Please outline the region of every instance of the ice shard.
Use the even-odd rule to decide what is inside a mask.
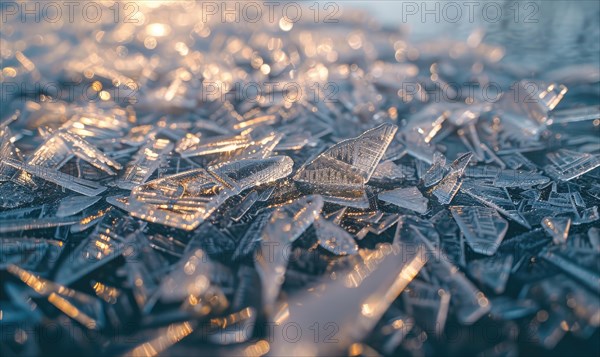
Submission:
[[[77,321],[89,329],[95,330],[99,330],[104,327],[105,319],[102,307],[99,300],[61,285],[40,277],[15,265],[9,265],[7,270],[31,288],[38,294],[46,298],[48,302],[54,306],[66,315]]]
[[[371,177],[398,129],[394,124],[383,124],[375,128],[368,130],[358,137],[340,142],[324,152],[298,170],[294,178],[297,182],[334,191],[361,188]]]
[[[329,277],[323,279],[315,288],[291,298],[273,317],[273,341],[270,352],[276,355],[304,355],[308,354],[322,356],[341,353],[357,340],[361,340],[370,332],[387,309],[400,293],[414,278],[426,262],[426,257],[421,250],[407,249],[401,245],[385,244],[370,252],[365,252],[363,257],[346,271],[335,272],[335,281]],[[282,331],[290,322],[301,329],[303,335],[309,333],[308,329],[316,323],[323,327],[336,330],[335,339],[320,339],[316,343],[311,339],[291,342],[282,337]]]
[[[124,241],[127,236],[143,226],[139,221],[136,221],[116,209],[112,209],[108,214],[104,216],[99,224],[95,227],[93,232],[87,238],[83,240],[71,254],[63,260],[57,271],[55,279],[58,283],[67,285],[77,280],[121,255],[125,246]]]
[[[248,159],[231,162],[209,168],[209,171],[222,183],[229,189],[236,194],[241,192],[251,187],[267,184],[288,176],[292,171],[293,163],[292,159],[286,156],[275,156],[264,159]]]
[[[93,181],[75,177],[61,172],[54,169],[38,166],[34,166],[8,158],[1,160],[9,166],[25,171],[28,174],[35,176],[56,184],[72,191],[88,196],[97,196],[106,190],[107,188]]]
[[[352,236],[346,231],[338,225],[321,217],[314,221],[314,225],[319,245],[328,251],[336,255],[350,255],[357,254],[358,250],[358,246]]]
[[[513,265],[513,256],[498,254],[498,255],[491,257],[474,260],[468,263],[468,267],[469,275],[475,278],[478,282],[491,289],[497,294],[502,294],[505,290]]]
[[[127,189],[131,189],[146,182],[148,179],[158,168],[164,161],[167,154],[173,149],[173,145],[169,140],[161,139],[157,139],[156,141],[152,141],[141,147],[132,159],[126,166],[124,171],[120,179],[116,181],[116,185],[120,188]]]
[[[505,220],[493,209],[485,207],[467,206],[452,206],[450,209],[454,218],[465,236],[467,243],[475,252],[486,255],[494,255],[503,239],[508,229],[508,222]]]
[[[462,191],[488,207],[494,208],[504,215],[527,228],[531,228],[528,222],[522,217],[514,203],[506,188],[495,187],[488,185],[484,182],[476,180],[466,180],[462,187]]]
[[[265,307],[271,309],[279,293],[284,277],[289,257],[291,251],[290,246],[320,215],[323,204],[322,197],[315,195],[311,195],[299,199],[277,209],[272,213],[268,223],[264,226],[261,236],[260,249],[257,253],[255,259],[256,268],[261,280],[263,296],[261,301]]]
[[[101,197],[72,196],[71,196],[69,196],[61,200],[56,213],[56,217],[65,217],[69,216],[74,215],[93,205],[99,201]]]
[[[467,153],[457,158],[450,166],[447,173],[431,191],[438,199],[441,204],[449,204],[458,192],[462,184],[462,177],[467,166],[473,155],[473,153]]]
[[[417,187],[411,187],[407,188],[400,188],[388,191],[385,191],[378,194],[378,198],[382,201],[393,204],[397,206],[411,210],[421,214],[427,213],[427,207],[428,201],[420,192]]]
[[[552,238],[555,244],[561,244],[566,242],[569,234],[569,230],[571,222],[571,219],[567,217],[546,217],[542,220],[541,224],[544,229]]]
[[[600,156],[588,153],[583,153],[565,149],[561,149],[555,152],[549,153],[545,156],[552,162],[544,168],[549,175],[559,180],[568,181],[578,177],[600,166]]]

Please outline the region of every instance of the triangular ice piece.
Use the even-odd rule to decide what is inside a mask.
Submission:
[[[508,222],[505,220],[493,209],[485,207],[467,206],[454,206],[450,208],[454,218],[465,236],[467,244],[477,253],[487,255],[492,255],[496,252],[508,229]]]
[[[568,237],[571,220],[569,217],[546,217],[542,219],[541,225],[547,233],[552,237],[555,244],[561,244],[566,242]]]

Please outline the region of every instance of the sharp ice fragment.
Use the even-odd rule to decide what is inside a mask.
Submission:
[[[486,255],[494,255],[503,239],[508,229],[508,222],[501,217],[494,209],[481,207],[452,206],[450,209],[454,218],[465,236],[467,243],[475,252]]]
[[[385,191],[378,194],[378,198],[383,201],[389,203],[393,204],[400,207],[409,209],[419,213],[423,214],[427,211],[427,207],[428,201],[415,186],[408,188],[401,188],[389,191]]]
[[[548,234],[552,237],[555,244],[560,244],[565,243],[568,237],[571,219],[567,217],[545,217],[542,221],[542,226]]]

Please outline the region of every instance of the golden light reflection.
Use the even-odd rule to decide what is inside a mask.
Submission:
[[[159,336],[135,348],[126,354],[126,356],[145,356],[147,357],[156,356],[192,333],[194,329],[191,322],[187,321],[186,322],[169,325],[167,328],[160,330]]]

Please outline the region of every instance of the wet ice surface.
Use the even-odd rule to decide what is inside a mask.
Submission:
[[[600,142],[599,69],[594,61],[549,69],[542,63],[527,63],[540,73],[534,76],[509,59],[525,49],[495,46],[480,29],[460,40],[413,41],[401,31],[379,26],[362,12],[345,11],[336,27],[324,23],[276,21],[224,23],[217,17],[204,21],[193,3],[140,7],[140,24],[106,22],[69,24],[69,29],[42,24],[3,23],[1,84],[41,83],[37,90],[3,92],[0,122],[0,317],[2,351],[10,355],[72,354],[193,355],[398,355],[505,355],[573,351],[596,354],[600,308]],[[504,96],[491,102],[480,90],[469,90],[461,83],[498,84]],[[63,87],[74,82],[70,97],[48,89],[50,84]]]

